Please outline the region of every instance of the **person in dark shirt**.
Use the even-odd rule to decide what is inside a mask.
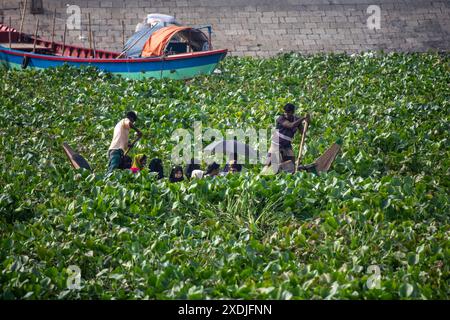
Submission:
[[[295,116],[295,111],[296,107],[292,104],[289,103],[284,106],[284,114],[278,117],[276,121],[276,129],[272,136],[271,146],[269,150],[266,167],[271,165],[274,173],[279,171],[280,164],[291,160],[295,165],[295,158],[292,147],[292,143],[294,136],[297,131],[303,132],[303,126],[302,122],[309,122],[310,118],[309,114],[304,117],[299,117]]]
[[[237,163],[237,160],[231,160],[225,167],[223,172],[226,174],[229,173],[238,173],[242,171],[242,165]]]
[[[192,173],[195,170],[200,170],[201,168],[201,167],[199,163],[201,162],[195,159],[193,157],[190,162],[187,165],[185,170],[185,174],[187,179],[191,179]]]
[[[164,172],[162,163],[161,159],[157,158],[153,158],[155,159],[152,159],[149,165],[149,169],[151,173],[152,172],[157,173],[157,179],[162,179],[164,176]]]
[[[120,160],[119,169],[125,170],[123,169],[131,169],[132,163],[132,158],[130,156],[126,155],[124,155]]]
[[[192,171],[191,178],[195,178],[200,179],[204,177],[213,177],[219,175],[220,171],[220,165],[215,162],[214,162],[209,165],[208,166],[206,172],[198,169]]]
[[[219,175],[220,171],[220,165],[215,162],[214,162],[209,165],[208,165],[207,169],[205,173],[206,176],[211,176],[211,177]]]

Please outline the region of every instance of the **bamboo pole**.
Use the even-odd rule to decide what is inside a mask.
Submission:
[[[129,147],[124,154],[125,157],[129,152],[141,138],[141,136],[137,136],[133,142],[131,143]]]
[[[93,31],[91,31],[92,35],[93,43],[93,58],[95,58],[96,54],[96,47],[95,36],[95,32]]]
[[[149,35],[146,32],[142,34],[128,49],[129,50],[135,46],[145,35]],[[114,59],[118,59],[122,57],[126,52],[127,51],[123,51]]]
[[[55,31],[56,15],[56,7],[54,10],[53,17],[52,29],[51,44],[52,49],[53,47],[54,39],[55,35]]]
[[[12,26],[11,17],[10,15],[9,20],[9,33],[8,31],[9,39],[9,49],[13,48],[12,47],[12,36],[11,32],[12,29],[11,24]]]
[[[188,42],[189,52],[192,52],[191,41],[190,43],[192,36],[192,29],[189,29],[189,38]]]
[[[135,40],[135,41],[132,45],[127,48],[129,50],[131,50],[144,36],[148,36],[148,32],[144,32],[139,38]],[[114,59],[118,59],[122,57],[126,52],[127,51],[123,51]]]
[[[294,172],[296,172],[298,171],[298,167],[300,164],[301,158],[302,156],[302,152],[304,144],[306,133],[306,132],[308,128],[308,122],[306,122],[306,124],[304,126],[303,132],[302,134],[301,141],[299,149],[299,154],[295,165],[295,169]]]
[[[123,20],[121,21],[122,27],[122,41],[123,45],[122,48],[124,48],[125,44],[125,25]]]
[[[20,42],[21,38],[21,33],[22,35],[24,21],[26,10],[27,4],[27,0],[25,0],[25,3],[22,9],[21,18],[21,20],[19,32],[19,37],[18,42]]]
[[[91,17],[89,12],[88,14],[88,27],[89,43],[89,50],[90,48],[91,57],[93,57],[92,44],[92,38],[91,21]]]
[[[66,40],[67,24],[66,22],[64,25],[63,39],[62,54],[60,55],[64,56],[65,46]]]
[[[212,45],[211,29],[209,27],[208,29],[208,43],[209,47],[208,50],[213,50]]]
[[[36,26],[34,36],[33,50],[32,52],[34,53],[36,49],[37,39],[38,32],[39,26],[39,19],[38,17],[36,24]]]

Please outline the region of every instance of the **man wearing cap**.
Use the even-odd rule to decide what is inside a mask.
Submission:
[[[129,133],[130,127],[137,132],[138,137],[142,137],[142,132],[137,128],[136,128],[134,124],[137,120],[137,116],[135,112],[131,111],[126,114],[126,118],[123,119],[118,122],[115,127],[114,130],[113,138],[108,151],[109,162],[108,165],[107,175],[111,174],[113,170],[119,168],[122,156],[124,155],[126,149],[130,147],[129,140]]]
[[[278,117],[276,121],[276,129],[273,134],[268,156],[266,167],[270,165],[274,173],[278,173],[281,164],[287,161],[292,161],[292,164],[295,164],[295,158],[292,147],[293,137],[298,130],[303,131],[302,121],[310,122],[310,118],[309,114],[300,118],[294,115],[296,107],[292,104],[289,103],[284,106],[284,114]]]

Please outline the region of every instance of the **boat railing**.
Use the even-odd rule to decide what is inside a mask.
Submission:
[[[34,46],[34,36],[29,35],[24,33],[20,34],[16,29],[0,24],[0,45],[4,47],[27,52],[34,50],[38,53],[48,54],[58,56],[63,56],[80,58],[111,59],[115,58],[119,55],[118,53],[104,50],[95,50],[74,45],[69,45],[58,42],[53,42],[37,37],[36,42]]]

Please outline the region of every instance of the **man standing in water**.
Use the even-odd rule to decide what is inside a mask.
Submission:
[[[289,103],[284,106],[284,114],[277,118],[276,123],[276,129],[273,134],[265,170],[271,165],[273,173],[278,173],[281,163],[288,161],[292,161],[292,165],[295,165],[295,158],[292,146],[293,137],[298,130],[303,131],[302,121],[310,122],[310,118],[309,114],[300,118],[294,115],[296,107],[292,104]]]
[[[137,120],[137,116],[135,112],[131,111],[126,114],[126,118],[123,119],[118,122],[115,127],[112,141],[108,151],[109,162],[108,165],[107,175],[111,174],[113,170],[118,168],[120,164],[122,156],[123,156],[127,148],[131,147],[131,145],[128,141],[129,137],[129,132],[130,128],[136,131],[139,138],[142,136],[142,132],[137,128],[136,128],[134,124]]]

